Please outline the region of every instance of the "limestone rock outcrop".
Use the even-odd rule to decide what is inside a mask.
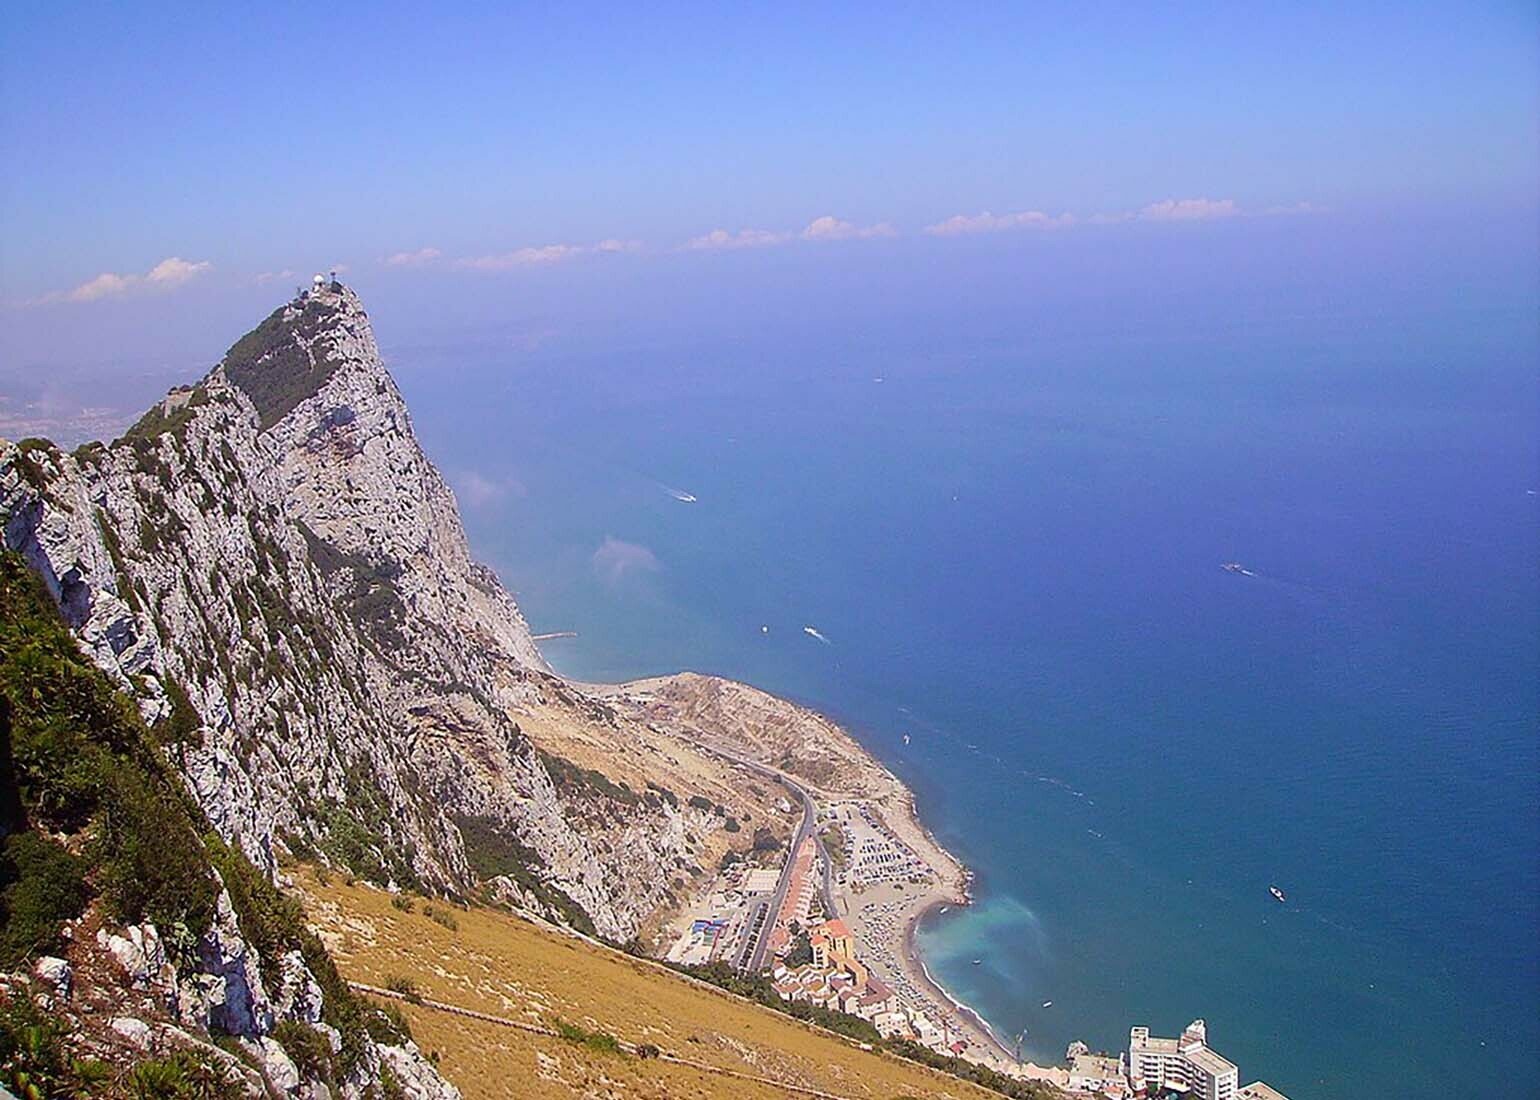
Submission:
[[[545,763],[511,716],[560,686],[541,658],[519,609],[493,573],[471,559],[453,493],[417,443],[402,396],[379,357],[368,317],[354,292],[333,282],[285,304],[234,346],[200,383],[173,391],[120,440],[65,453],[42,441],[0,442],[0,531],[43,577],[83,647],[120,687],[133,693],[148,720],[180,730],[172,754],[213,827],[271,873],[279,849],[318,855],[377,881],[463,893],[481,879],[517,871],[553,909],[580,909],[601,935],[625,941],[662,902],[684,843],[676,806],[612,798],[587,829],[569,819]]]

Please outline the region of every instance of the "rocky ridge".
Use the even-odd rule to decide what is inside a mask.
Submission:
[[[155,720],[184,696],[198,717],[198,733],[179,748],[178,763],[215,828],[271,871],[278,851],[321,855],[379,881],[463,893],[495,865],[519,864],[529,904],[555,914],[570,899],[606,937],[624,941],[663,900],[660,885],[682,857],[683,822],[675,805],[590,791],[602,829],[574,829],[542,759],[508,714],[564,687],[549,673],[516,606],[493,573],[471,559],[452,492],[417,443],[404,401],[378,355],[368,317],[354,292],[334,282],[285,305],[239,342],[201,382],[171,393],[120,440],[64,453],[40,441],[0,442],[0,513],[5,545],[21,552],[42,577],[91,658]],[[474,833],[480,850],[467,853],[466,833]]]

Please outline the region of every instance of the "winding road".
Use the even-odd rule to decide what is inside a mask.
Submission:
[[[766,966],[771,932],[790,887],[795,854],[806,839],[812,835],[822,868],[821,891],[826,911],[831,917],[838,914],[833,891],[831,863],[820,839],[816,834],[816,805],[808,790],[785,773],[712,743],[702,740],[697,742],[701,748],[783,785],[799,798],[803,807],[803,817],[791,842],[775,888],[768,902],[757,901],[749,919],[751,941],[737,956],[735,964],[741,973],[757,974]]]

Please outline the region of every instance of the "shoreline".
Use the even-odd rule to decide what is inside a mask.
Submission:
[[[960,881],[948,884],[944,879],[938,888],[941,892],[952,886],[954,893],[938,897],[938,890],[931,890],[931,896],[907,912],[897,942],[893,945],[900,967],[917,987],[946,1011],[956,1015],[962,1024],[961,1031],[971,1039],[969,1050],[962,1056],[967,1060],[981,1061],[1009,1073],[1016,1065],[1015,1056],[991,1025],[978,1011],[948,990],[928,965],[919,942],[919,928],[922,922],[946,909],[974,905],[974,899],[970,888],[974,874],[954,855],[939,843],[919,819],[912,800],[912,793],[905,785],[904,790],[909,797],[910,820],[923,834],[936,851],[943,854],[960,873]]]
[[[859,957],[892,987],[901,1006],[930,1024],[922,1044],[941,1051],[958,1038],[967,1044],[960,1057],[1013,1076],[1021,1074],[1013,1053],[981,1013],[947,990],[923,958],[917,935],[920,922],[945,907],[973,905],[971,887],[976,877],[921,821],[914,792],[845,726],[810,707],[738,681],[690,672],[612,684],[567,679],[577,689],[621,708],[653,730],[677,737],[698,752],[755,762],[755,766],[793,781],[812,799],[821,829],[843,815],[842,830],[857,827],[870,838],[874,828],[898,848],[890,858],[902,859],[904,850],[918,866],[914,873],[884,874],[846,884],[842,872],[833,897],[857,944]]]

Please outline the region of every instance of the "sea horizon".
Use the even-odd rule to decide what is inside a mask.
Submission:
[[[544,647],[555,669],[580,681],[615,682],[688,669],[742,680],[836,719],[915,791],[921,821],[975,873],[975,905],[923,923],[918,942],[936,980],[1030,1059],[1060,1061],[1071,1039],[1117,1052],[1136,1023],[1166,1035],[1203,1016],[1216,1050],[1293,1096],[1345,1099],[1392,1079],[1405,1097],[1433,1097],[1458,1055],[1497,1037],[1519,1057],[1540,1056],[1540,1035],[1521,1022],[1537,976],[1506,950],[1533,917],[1534,688],[1526,675],[1526,633],[1540,618],[1534,573],[1535,485],[1526,465],[1529,335],[1517,310],[1473,318],[1452,336],[1403,313],[1367,329],[1310,316],[1222,334],[1157,325],[1083,340],[1034,316],[1036,340],[946,341],[945,332],[749,350],[735,341],[543,357],[404,349],[393,355],[426,445],[459,488],[476,554],[501,571],[537,632],[576,631]],[[419,399],[415,378],[488,395],[474,410]],[[1440,367],[1455,355],[1466,369],[1457,391]]]

